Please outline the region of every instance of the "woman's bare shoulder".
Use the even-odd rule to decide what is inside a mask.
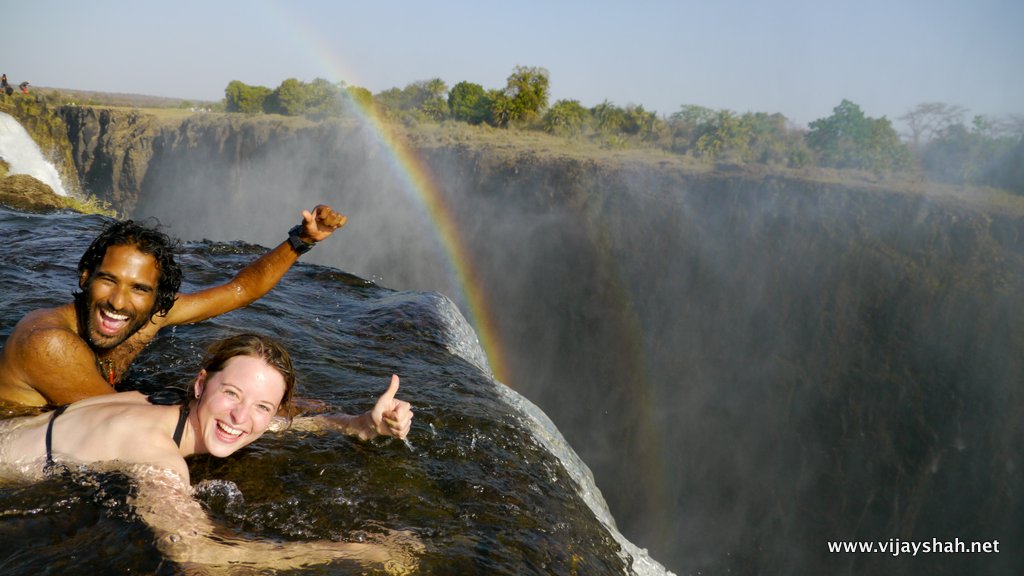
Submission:
[[[74,409],[91,406],[122,407],[129,407],[142,405],[147,406],[152,406],[145,395],[137,391],[128,391],[109,394],[94,396],[74,403],[69,409]]]

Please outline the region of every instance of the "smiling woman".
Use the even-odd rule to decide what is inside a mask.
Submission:
[[[22,480],[40,480],[79,465],[122,470],[135,478],[138,488],[133,503],[140,517],[155,531],[159,548],[176,562],[222,565],[249,563],[282,569],[343,559],[379,564],[398,569],[411,563],[402,553],[410,547],[413,539],[398,534],[378,542],[347,543],[330,541],[295,543],[213,538],[214,526],[192,496],[186,456],[203,453],[225,458],[262,436],[279,410],[287,412],[296,380],[288,352],[271,338],[244,333],[215,343],[194,382],[194,399],[182,406],[152,406],[144,395],[134,391],[90,398],[50,413],[0,422],[0,465],[13,469]]]

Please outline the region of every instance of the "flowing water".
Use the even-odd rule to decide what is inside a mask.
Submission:
[[[451,302],[438,293],[394,291],[335,269],[299,262],[270,294],[248,307],[199,324],[165,330],[139,358],[127,376],[125,387],[146,389],[182,386],[196,371],[205,344],[224,335],[245,330],[275,335],[291,349],[300,378],[300,395],[350,413],[369,409],[394,372],[402,377],[399,396],[413,404],[416,417],[407,443],[387,438],[364,443],[337,434],[271,433],[230,458],[194,457],[189,466],[200,499],[218,525],[247,537],[286,540],[353,539],[387,530],[410,530],[426,545],[419,564],[424,574],[664,574],[662,567],[619,535],[587,470],[548,419],[529,402],[493,379],[472,330]],[[84,481],[54,478],[36,485],[0,485],[0,574],[174,574],[178,569],[161,558],[146,527],[125,503],[132,486],[125,478],[107,475]],[[67,303],[76,287],[75,268],[82,251],[108,220],[102,217],[71,214],[32,215],[0,209],[0,338],[5,338],[25,311]],[[179,259],[185,270],[185,293],[225,281],[266,248],[242,243],[183,243]],[[338,566],[322,566],[294,573],[344,573]]]
[[[0,156],[9,164],[9,174],[24,174],[29,175],[46,184],[58,195],[67,197],[67,192],[54,165],[47,160],[38,146],[20,123],[8,114],[0,112]]]

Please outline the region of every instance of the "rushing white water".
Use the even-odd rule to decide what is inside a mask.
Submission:
[[[64,196],[68,195],[64,187],[59,174],[54,165],[46,159],[42,151],[21,124],[13,117],[5,113],[0,112],[0,156],[9,164],[9,174],[23,174],[31,176],[48,185],[57,195]]]
[[[528,399],[500,382],[492,378],[493,384],[505,401],[520,415],[522,423],[533,433],[538,442],[562,462],[570,476],[576,481],[580,496],[621,547],[624,558],[636,576],[674,576],[673,572],[669,571],[660,563],[651,557],[648,551],[635,545],[620,532],[603,496],[596,484],[592,472],[572,448],[555,425],[545,413]],[[485,355],[472,328],[453,303],[441,294],[433,293],[429,297],[435,302],[439,314],[448,328],[445,333],[449,338],[448,347],[450,351],[476,366],[486,373],[491,374]]]

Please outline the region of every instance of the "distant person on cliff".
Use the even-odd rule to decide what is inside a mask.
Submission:
[[[90,245],[78,264],[80,292],[74,293],[74,301],[58,307],[31,311],[16,324],[0,356],[0,402],[39,407],[64,405],[93,396],[112,393],[136,356],[152,341],[161,328],[198,322],[246,306],[261,297],[275,286],[301,255],[342,227],[348,218],[321,204],[312,211],[302,211],[303,222],[290,230],[285,241],[241,270],[230,282],[191,294],[178,294],[183,274],[173,254],[174,241],[154,227],[141,225],[130,220],[112,223]],[[413,417],[407,403],[397,403],[388,414],[387,425],[383,430],[361,430],[360,426],[347,432],[367,438],[382,434],[405,438]],[[353,424],[366,423],[361,417],[353,417]]]
[[[20,90],[21,89],[24,94],[28,94],[29,92],[28,88],[31,84],[27,81],[23,81],[19,86]]]

